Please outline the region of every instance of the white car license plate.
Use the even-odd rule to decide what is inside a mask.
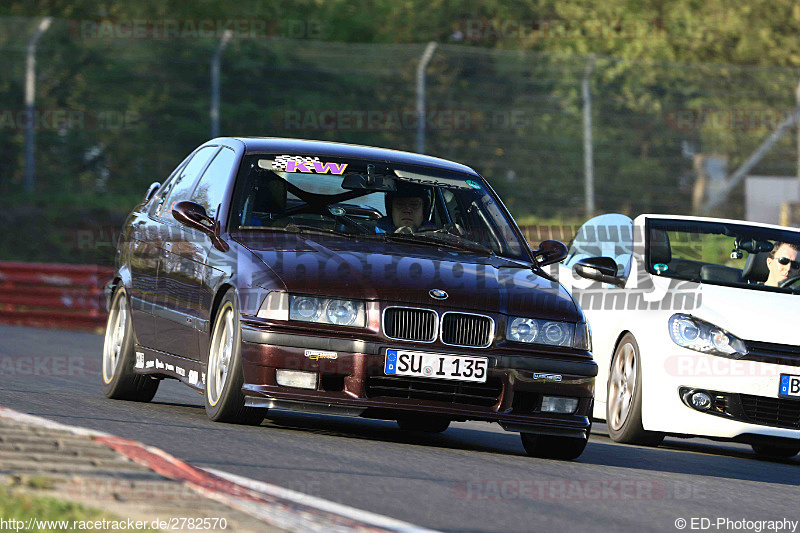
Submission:
[[[780,374],[779,397],[800,398],[800,376],[794,375]]]
[[[486,357],[445,355],[402,350],[389,349],[386,354],[385,371],[386,375],[398,375],[473,382],[485,382],[487,373],[488,361]]]

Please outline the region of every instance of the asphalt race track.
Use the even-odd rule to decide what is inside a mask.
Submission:
[[[206,419],[202,396],[175,381],[163,381],[152,404],[106,400],[100,389],[101,335],[0,326],[0,406],[49,418],[62,423],[101,430],[154,445],[197,466],[213,468],[278,485],[434,529],[460,531],[678,531],[675,521],[696,519],[711,518],[710,532],[728,530],[716,527],[718,518],[740,521],[800,519],[800,458],[774,462],[757,459],[748,446],[700,440],[667,439],[660,449],[618,445],[608,438],[604,426],[598,423],[585,453],[573,463],[527,458],[517,434],[504,432],[499,426],[481,423],[459,423],[440,435],[420,435],[401,432],[393,422],[280,413],[257,427],[216,424]]]

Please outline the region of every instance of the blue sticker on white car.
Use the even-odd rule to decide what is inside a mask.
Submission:
[[[793,375],[781,374],[779,390],[779,396],[783,397],[800,398],[800,375]]]

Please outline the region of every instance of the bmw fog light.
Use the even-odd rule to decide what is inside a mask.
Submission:
[[[278,369],[276,372],[276,381],[278,385],[282,386],[306,389],[317,389],[317,373],[313,372],[309,372],[292,370],[286,370]]]
[[[544,412],[548,412],[566,414],[574,413],[578,405],[578,398],[554,396],[543,396],[541,411]]]

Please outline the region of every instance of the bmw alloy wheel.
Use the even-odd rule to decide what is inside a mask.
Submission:
[[[234,311],[230,304],[224,306],[220,313],[212,341],[209,354],[207,384],[208,390],[208,401],[212,406],[217,404],[222,396],[232,361],[234,335]]]
[[[120,297],[116,299],[117,304],[111,311],[111,315],[108,319],[103,351],[103,362],[102,366],[103,378],[106,384],[111,383],[115,375],[122,351],[125,338],[128,313],[126,299],[123,292]]]

